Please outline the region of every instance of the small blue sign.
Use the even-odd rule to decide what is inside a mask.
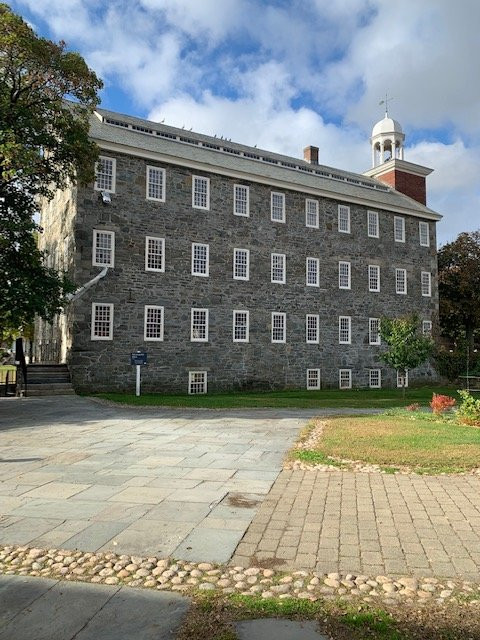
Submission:
[[[138,351],[138,352],[131,353],[131,355],[130,359],[131,365],[146,365],[147,363],[147,352],[142,352]]]

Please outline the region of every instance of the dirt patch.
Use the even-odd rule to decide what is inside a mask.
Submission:
[[[261,501],[249,498],[248,498],[242,494],[237,493],[233,493],[228,495],[226,499],[226,503],[230,506],[241,508],[252,508],[257,506]]]
[[[270,558],[262,558],[262,560],[258,560],[256,556],[252,556],[250,560],[250,567],[261,567],[264,569],[277,569],[281,566],[286,564],[286,560],[279,558],[274,557]]]

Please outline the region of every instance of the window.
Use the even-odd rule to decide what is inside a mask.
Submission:
[[[249,187],[242,185],[234,185],[234,215],[246,217],[249,217]]]
[[[347,316],[339,316],[339,344],[351,344],[351,317]]]
[[[370,369],[369,374],[369,387],[372,388],[381,388],[381,370],[379,369]]]
[[[208,342],[208,309],[201,309],[191,308],[191,341],[196,342]]]
[[[239,310],[233,310],[233,342],[249,342],[249,311]]]
[[[345,205],[338,205],[338,231],[344,233],[350,233],[350,207]]]
[[[94,188],[99,191],[111,193],[115,193],[116,179],[116,159],[100,156],[96,165],[96,176]]]
[[[209,244],[192,243],[192,275],[208,277],[209,273]]]
[[[306,199],[305,209],[306,215],[306,226],[312,228],[319,228],[319,204],[317,200]]]
[[[376,265],[368,265],[368,284],[370,292],[380,292],[380,266]]]
[[[405,220],[403,217],[395,216],[394,219],[394,238],[395,242],[400,242],[405,243]]]
[[[306,286],[314,286],[319,287],[319,258],[307,257],[306,262]]]
[[[339,372],[339,388],[342,389],[351,389],[352,387],[352,374],[351,369],[340,369]]]
[[[164,238],[153,237],[147,236],[145,244],[145,271],[165,272],[165,242]]]
[[[307,369],[307,390],[318,390],[321,388],[320,369]]]
[[[199,394],[207,394],[207,371],[189,371],[188,393],[192,395]]]
[[[378,212],[374,211],[367,211],[367,232],[369,237],[378,238],[379,236],[379,216]]]
[[[422,325],[422,331],[423,335],[431,336],[432,334],[432,321],[428,320],[423,320]]]
[[[233,278],[239,280],[249,280],[249,249],[234,248],[233,269]]]
[[[286,313],[272,312],[271,338],[272,343],[286,343]]]
[[[419,224],[419,231],[420,245],[423,246],[428,247],[430,246],[429,229],[429,224],[428,222],[420,221]]]
[[[407,294],[407,282],[406,269],[395,269],[396,285],[396,294]]]
[[[431,273],[422,271],[421,274],[421,290],[422,296],[427,297],[431,297]]]
[[[113,340],[113,319],[114,305],[109,303],[92,303],[91,337],[92,340]]]
[[[285,194],[276,192],[271,192],[271,220],[284,223],[285,221]]]
[[[93,266],[107,266],[113,268],[114,264],[115,233],[110,231],[94,230],[93,233],[93,241],[92,262]]]
[[[406,369],[404,374],[399,371],[397,371],[397,387],[401,388],[402,387],[408,387],[408,369],[407,371]]]
[[[350,262],[339,261],[339,269],[338,273],[339,279],[339,289],[351,289],[351,266]]]
[[[146,196],[147,200],[151,200],[165,202],[165,170],[157,167],[147,166],[146,171]]]
[[[162,306],[146,305],[144,315],[144,341],[163,341],[164,323],[164,309]]]
[[[369,318],[369,345],[381,345],[380,328],[380,318]]]
[[[271,253],[271,283],[280,283],[284,284],[286,281],[286,258],[285,254],[281,254]]]
[[[210,206],[210,182],[209,178],[198,176],[193,176],[192,189],[192,207],[202,209],[208,210]]]
[[[311,344],[319,344],[319,315],[313,314],[306,314],[306,343]]]

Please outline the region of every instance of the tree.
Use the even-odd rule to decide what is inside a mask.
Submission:
[[[65,301],[65,295],[74,288],[64,276],[46,266],[45,255],[37,249],[34,234],[40,230],[34,218],[40,199],[52,199],[56,190],[77,181],[84,183],[93,180],[94,165],[98,147],[88,138],[89,116],[99,102],[97,93],[103,85],[78,53],[66,51],[65,42],[55,43],[37,36],[30,27],[5,4],[0,3],[0,271],[2,278],[0,293],[0,336],[19,332],[33,321],[35,313],[49,321],[58,312]]]
[[[473,352],[475,332],[480,330],[480,231],[461,233],[456,240],[441,247],[438,253],[440,310],[440,325],[442,334],[457,344],[461,339],[466,340],[469,351]]]
[[[433,351],[434,344],[431,338],[421,333],[418,315],[412,314],[413,315],[397,318],[389,318],[385,317],[381,319],[380,328],[380,332],[382,340],[388,347],[387,351],[381,355],[381,359],[393,368],[403,376],[402,383],[403,395],[405,398],[405,387],[404,383],[406,372],[419,366],[427,360]]]

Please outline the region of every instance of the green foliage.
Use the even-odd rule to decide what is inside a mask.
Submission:
[[[431,338],[421,333],[419,324],[419,320],[416,314],[399,318],[389,318],[385,317],[381,319],[380,331],[382,340],[388,347],[387,351],[380,356],[382,360],[396,370],[403,373],[407,370],[412,370],[424,363],[429,357],[433,350],[434,344]]]
[[[466,390],[459,390],[458,392],[461,397],[462,401],[457,410],[456,413],[458,421],[464,424],[480,426],[480,398],[475,398]]]
[[[457,343],[459,339],[465,338],[471,349],[474,342],[475,332],[480,333],[480,231],[461,233],[456,240],[441,247],[438,253],[439,281],[440,311],[440,323],[442,334]]]
[[[103,84],[88,67],[79,54],[66,51],[63,41],[58,44],[37,36],[30,27],[5,4],[0,3],[0,271],[2,275],[0,294],[0,337],[20,333],[32,322],[36,313],[48,320],[59,310],[72,286],[64,277],[45,266],[45,257],[37,248],[35,238],[39,226],[33,221],[40,198],[51,199],[57,189],[77,180],[87,182],[93,179],[94,162],[97,156],[97,147],[88,137],[90,115],[98,102],[97,92]]]

